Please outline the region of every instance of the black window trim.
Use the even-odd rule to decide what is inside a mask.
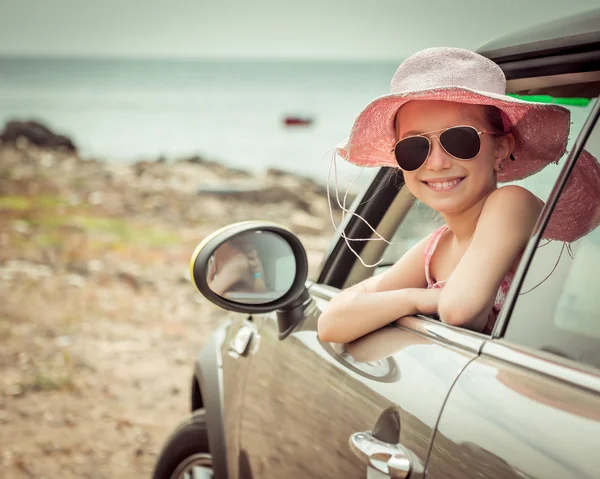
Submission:
[[[549,221],[562,191],[576,162],[600,116],[600,99],[597,99],[594,107],[587,119],[567,158],[564,166],[557,179],[546,204],[537,222],[530,240],[524,252],[510,289],[491,336],[494,339],[503,337],[505,333],[525,278],[532,262],[543,232]]]
[[[600,64],[600,30],[597,23],[600,18],[600,9],[595,9],[567,16],[498,38],[480,47],[477,51],[498,64],[504,70],[507,80],[527,78],[534,76],[551,75],[596,70]]]
[[[349,209],[364,218],[376,229],[400,190],[404,184],[403,177],[397,168],[382,167],[362,194],[358,195],[355,201],[356,208]],[[342,288],[356,260],[354,253],[349,249],[341,235],[336,233],[320,267],[316,282],[338,288]],[[348,238],[361,238],[369,237],[372,233],[369,227],[361,220],[354,215],[348,214],[344,224],[339,227]],[[366,243],[357,241],[351,245],[359,255]]]

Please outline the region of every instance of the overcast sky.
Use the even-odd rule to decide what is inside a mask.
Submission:
[[[154,57],[271,58],[399,59],[428,46],[455,46],[475,49],[496,37],[548,20],[599,7],[599,0],[295,0],[0,0],[0,55],[38,55]]]

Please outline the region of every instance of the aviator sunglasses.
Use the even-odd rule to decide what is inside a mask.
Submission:
[[[479,154],[481,146],[480,136],[485,133],[497,136],[505,134],[487,131],[479,131],[473,126],[455,126],[443,129],[431,131],[423,134],[405,137],[397,142],[393,149],[397,163],[403,171],[414,171],[418,169],[426,162],[431,152],[431,138],[422,135],[433,133],[442,132],[437,135],[432,135],[438,138],[439,143],[446,153],[456,159],[463,160],[470,160],[474,158]]]

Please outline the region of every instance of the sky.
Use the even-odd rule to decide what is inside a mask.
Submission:
[[[500,36],[546,21],[599,7],[597,0],[337,0],[19,0],[0,0],[0,55],[107,57],[296,59],[376,60],[397,60],[429,46],[451,46],[475,49]]]

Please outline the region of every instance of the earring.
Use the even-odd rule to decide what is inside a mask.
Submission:
[[[500,163],[498,166],[498,170],[503,170],[503,163]]]

